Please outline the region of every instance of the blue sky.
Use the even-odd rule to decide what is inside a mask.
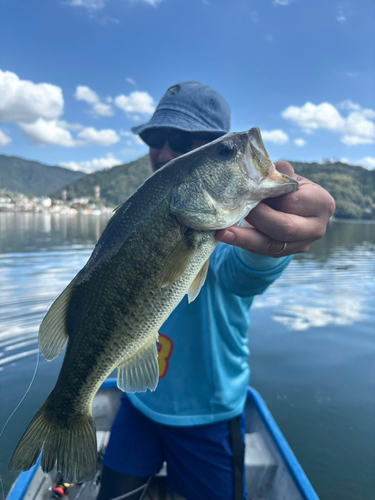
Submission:
[[[196,80],[212,85],[226,98],[232,109],[232,131],[238,131],[259,125],[272,159],[311,161],[336,158],[375,169],[375,4],[373,0],[330,1],[324,0],[112,0],[2,0],[0,24],[0,154],[15,155],[53,165],[59,164],[88,172],[129,161],[146,153],[147,149],[130,131],[131,126],[145,122],[168,87],[181,81]]]

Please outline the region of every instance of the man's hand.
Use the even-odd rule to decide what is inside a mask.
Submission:
[[[292,254],[306,252],[309,248],[312,242],[324,236],[329,218],[333,215],[335,208],[335,203],[333,198],[325,189],[303,177],[296,175],[291,165],[284,161],[274,163],[278,171],[298,180],[300,184],[297,191],[275,198],[265,200],[252,210],[243,222],[241,227],[234,226],[217,232],[216,238],[220,241],[237,246],[256,254],[273,257],[283,257]]]

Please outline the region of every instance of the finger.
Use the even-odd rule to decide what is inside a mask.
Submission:
[[[287,213],[277,211],[265,204],[261,203],[253,210],[249,214],[245,219],[249,223],[255,228],[270,237],[279,241],[285,241],[289,242],[296,241],[305,241],[309,240],[313,241],[322,237],[325,233],[326,224],[316,217],[303,217],[298,215]]]
[[[278,161],[274,163],[274,164],[276,168],[279,172],[287,175],[294,178],[297,178],[297,175],[295,173],[293,168],[288,162],[284,161]]]
[[[300,185],[298,190],[289,194],[275,198],[266,200],[265,203],[276,210],[299,215],[306,217],[316,216],[317,217],[323,217],[327,221],[334,211],[334,200],[328,192],[320,186],[304,178],[299,178]]]
[[[275,240],[253,228],[245,228],[237,226],[233,226],[227,229],[218,231],[216,237],[219,241],[248,250],[255,254],[277,258],[304,252],[308,250],[311,242],[295,242],[287,243],[283,241]]]
[[[335,202],[332,196],[324,188],[308,179],[296,174],[292,166],[287,161],[279,161],[275,163],[277,170],[294,178],[300,183],[299,189],[289,194],[275,198],[264,200],[264,203],[280,211],[288,213],[292,213],[308,217],[311,216],[323,217],[327,220],[332,216],[335,210]]]

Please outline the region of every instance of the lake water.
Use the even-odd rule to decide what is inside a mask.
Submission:
[[[369,223],[331,221],[325,238],[313,245],[307,254],[296,256],[283,276],[263,295],[257,298],[251,310],[252,325],[248,335],[251,352],[252,385],[259,390],[321,499],[326,500],[375,500],[375,224]],[[51,303],[85,263],[105,225],[107,217],[9,213],[0,214],[0,429],[30,385],[37,361],[37,331],[43,316]],[[17,442],[35,412],[53,387],[60,368],[61,358],[49,364],[40,356],[38,371],[32,388],[19,409],[11,419],[0,441],[0,469],[6,493],[18,474],[7,472],[7,464]]]

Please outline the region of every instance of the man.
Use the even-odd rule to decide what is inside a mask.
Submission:
[[[299,191],[259,204],[241,225],[218,231],[216,236],[220,243],[212,256],[206,282],[196,300],[190,304],[184,298],[161,328],[159,342],[159,385],[154,393],[125,394],[113,427],[104,462],[102,485],[99,500],[107,500],[129,493],[123,498],[139,499],[149,477],[157,473],[165,460],[168,464],[168,479],[170,488],[189,500],[240,500],[244,498],[243,475],[243,446],[244,424],[243,413],[249,376],[247,338],[249,323],[248,312],[255,295],[261,294],[286,268],[294,253],[305,252],[313,241],[323,236],[328,221],[334,210],[334,201],[324,189],[296,175],[288,162],[276,162],[277,169],[300,180]],[[224,135],[230,129],[230,109],[223,97],[211,87],[195,82],[185,82],[169,87],[149,122],[133,129],[148,145],[152,169],[156,171],[172,159]]]

